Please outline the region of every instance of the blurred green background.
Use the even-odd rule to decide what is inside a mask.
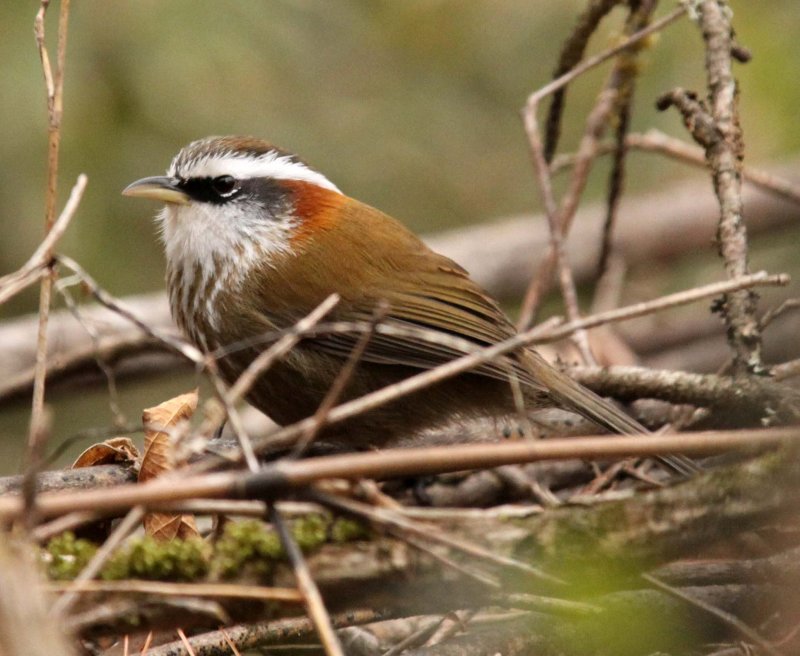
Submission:
[[[349,194],[383,209],[422,233],[539,209],[518,110],[529,93],[546,81],[584,0],[276,0],[259,2],[122,0],[107,2],[75,0],[71,12],[66,73],[60,187],[62,202],[79,172],[88,173],[89,185],[79,212],[61,246],[116,296],[162,288],[163,260],[151,218],[154,206],[120,197],[120,189],[138,177],[162,173],[177,150],[192,139],[212,134],[252,133],[297,152]],[[47,137],[45,95],[32,29],[37,2],[1,2],[0,151],[0,274],[20,266],[41,240]],[[749,164],[775,161],[800,150],[798,127],[800,50],[797,46],[800,6],[797,0],[770,0],[761,2],[732,2],[739,39],[755,53],[751,64],[736,67],[742,90],[742,115]],[[684,138],[676,112],[656,113],[654,97],[675,85],[703,90],[702,50],[697,27],[685,20],[667,30],[644,56],[634,116],[634,129],[657,127]],[[571,89],[562,148],[572,148],[607,67],[583,78]],[[627,190],[633,194],[697,172],[649,155],[631,170]],[[108,410],[94,413],[83,399],[60,413],[65,431],[108,423]],[[17,438],[24,429],[28,402],[0,409],[0,442]],[[616,10],[592,42],[592,52],[607,46],[617,37],[623,13]],[[36,310],[37,292],[33,290],[0,307],[0,318]],[[128,388],[124,402],[131,409],[143,407],[147,385]],[[54,53],[58,3],[53,4],[46,24]],[[588,196],[601,194],[605,176],[594,174]],[[675,6],[664,2],[661,14]]]

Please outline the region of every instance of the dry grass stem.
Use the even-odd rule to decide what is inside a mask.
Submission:
[[[152,327],[133,312],[125,307],[122,303],[98,284],[88,272],[73,259],[63,255],[56,255],[54,259],[59,264],[71,270],[79,279],[96,301],[116,314],[128,320],[145,334],[163,344],[184,357],[198,367],[204,367],[206,363],[206,358],[197,348],[180,338]]]
[[[285,335],[257,357],[239,377],[228,393],[228,399],[230,403],[235,403],[244,398],[255,383],[258,377],[266,371],[273,363],[291,350],[299,341],[337,305],[340,299],[338,295],[332,294],[304,318],[297,322]]]
[[[178,635],[181,642],[189,655],[190,656],[196,656],[195,652],[186,635],[184,631],[180,627],[176,631]]]
[[[250,439],[245,429],[244,424],[236,408],[236,404],[246,395],[261,375],[271,367],[273,363],[290,351],[339,301],[339,297],[334,294],[329,297],[305,317],[299,321],[285,334],[267,349],[260,353],[250,364],[228,390],[217,370],[216,361],[212,358],[206,361],[206,369],[218,395],[224,406],[228,420],[239,443],[246,463],[251,472],[259,470],[259,464]]]

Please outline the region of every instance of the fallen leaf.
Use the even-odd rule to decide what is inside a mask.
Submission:
[[[143,424],[145,432],[145,446],[138,478],[139,482],[147,481],[172,471],[181,464],[175,461],[175,450],[172,436],[182,429],[182,424],[190,419],[196,409],[198,401],[198,393],[196,389],[191,392],[177,396],[159,405],[143,410]],[[199,535],[193,516],[189,514],[155,513],[148,513],[143,521],[146,534],[161,540],[190,537]]]
[[[117,464],[135,462],[139,457],[138,449],[130,438],[120,436],[106,440],[100,443],[93,444],[81,453],[72,465],[73,469],[109,464]]]

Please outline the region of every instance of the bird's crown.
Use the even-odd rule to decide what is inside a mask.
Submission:
[[[244,180],[256,178],[265,178],[279,180],[293,180],[307,182],[338,192],[338,188],[322,174],[311,167],[297,156],[266,141],[252,137],[227,136],[223,137],[210,137],[192,142],[180,151],[173,160],[168,171],[168,176],[175,178],[185,184],[195,180],[213,180],[230,177],[234,180]]]

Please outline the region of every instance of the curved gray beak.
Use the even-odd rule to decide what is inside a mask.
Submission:
[[[178,187],[175,179],[164,176],[154,176],[140,179],[127,186],[121,193],[125,196],[145,198],[161,201],[167,203],[186,205],[190,203],[190,197],[182,190]]]

